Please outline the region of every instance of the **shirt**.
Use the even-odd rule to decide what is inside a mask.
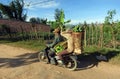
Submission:
[[[58,43],[64,40],[62,36],[60,35],[56,35],[55,38],[51,44],[48,44],[49,47],[53,47]]]

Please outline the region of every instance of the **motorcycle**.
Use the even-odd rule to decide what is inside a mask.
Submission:
[[[58,57],[56,53],[54,53],[55,55],[54,56],[50,58],[50,63],[53,64],[58,65],[56,66],[61,66],[67,68],[68,68],[68,69],[73,71],[76,70],[77,66],[77,55],[74,54],[74,51],[73,53],[64,55],[63,58],[64,65],[63,63],[62,63],[60,59],[58,59]],[[43,62],[47,62],[48,60],[47,56],[45,54],[45,50],[43,50],[38,53],[38,57],[39,61]]]

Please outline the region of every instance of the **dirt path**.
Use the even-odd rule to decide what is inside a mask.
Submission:
[[[84,69],[79,69],[76,71],[70,71],[64,68],[48,64],[43,64],[45,63],[38,62],[37,55],[38,54],[34,51],[32,51],[16,47],[7,46],[7,45],[0,44],[0,79],[120,79],[120,67],[118,66],[111,65],[107,63],[103,62],[96,63],[99,65],[97,66],[96,66],[88,68]],[[89,67],[90,65],[91,64],[87,61],[83,61],[89,63]],[[88,67],[88,65],[86,66]]]

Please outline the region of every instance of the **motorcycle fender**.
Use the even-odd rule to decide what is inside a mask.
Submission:
[[[69,56],[76,59],[77,61],[77,56],[75,55],[71,56]]]

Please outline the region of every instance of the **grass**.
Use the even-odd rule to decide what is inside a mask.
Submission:
[[[105,48],[99,48],[95,46],[90,46],[85,48],[84,49],[84,53],[87,54],[92,54],[90,55],[95,54],[101,54],[107,57],[107,58],[109,62],[109,63],[116,64],[120,65],[120,61],[119,63],[120,59],[120,49]],[[33,50],[38,51],[39,51],[45,48],[45,42],[47,41],[45,41],[41,39],[42,40],[28,40],[18,41],[14,41],[4,40],[0,41],[0,43],[10,45],[24,48]]]
[[[120,65],[120,52],[119,54],[112,58],[111,57],[110,63],[113,64]]]
[[[95,46],[90,46],[85,48],[84,49],[84,53],[86,54],[90,54],[88,55],[92,54],[101,55],[107,56],[106,57],[109,63],[114,64],[120,65],[120,49],[106,48],[99,48]]]
[[[5,44],[13,46],[20,47],[33,50],[37,51],[41,50],[45,48],[45,41],[43,40],[29,40],[15,41],[4,40],[0,41],[1,44]]]

